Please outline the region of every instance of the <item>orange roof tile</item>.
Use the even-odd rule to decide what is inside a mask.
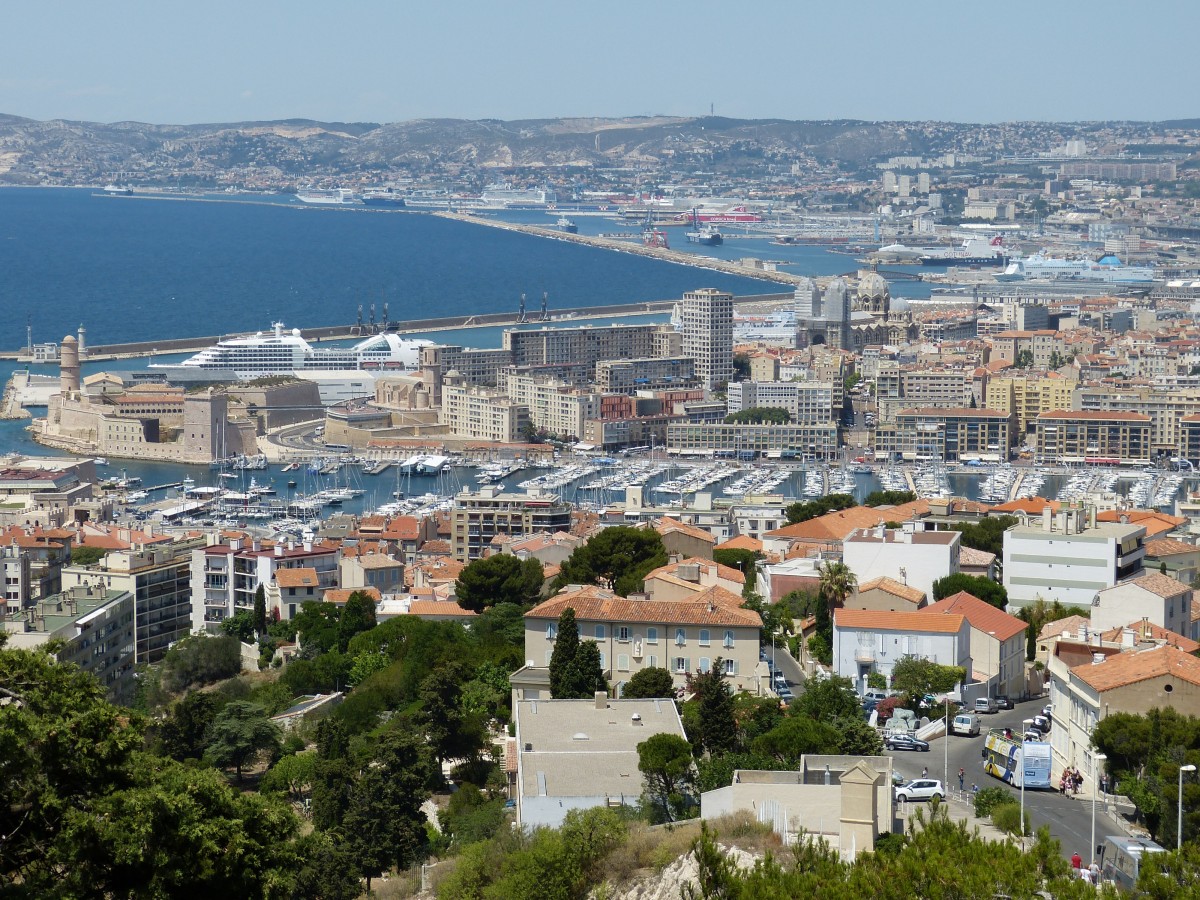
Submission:
[[[323,597],[324,602],[342,605],[347,602],[351,594],[358,592],[364,594],[377,603],[381,598],[380,592],[375,587],[363,587],[361,588],[351,588],[331,589],[324,592]]]
[[[1025,631],[1026,623],[965,591],[961,591],[920,610],[922,614],[938,615],[953,614],[964,616],[975,630],[987,633],[993,633],[998,640],[1005,641],[1017,634]]]
[[[835,611],[834,620],[835,627],[863,629],[878,631],[906,631],[948,633],[958,633],[961,629],[966,617],[959,614],[948,614],[937,616],[926,616],[924,611],[914,612],[901,612],[858,610],[843,608]]]
[[[678,576],[678,568],[685,565],[696,565],[700,567],[702,573],[706,574],[715,567],[717,577],[729,581],[745,584],[745,575],[737,569],[714,562],[696,557],[691,557],[659,567],[647,574],[646,579],[667,575]]]
[[[748,535],[738,535],[718,545],[713,550],[737,549],[755,552],[761,552],[763,548],[763,544],[761,540],[753,538]]]
[[[674,532],[678,532],[715,545],[716,539],[711,533],[703,529],[669,517],[662,517],[653,521],[652,526],[661,536]]]
[[[478,615],[474,611],[465,609],[454,601],[422,600],[412,600],[409,606],[409,614],[420,616],[441,616],[472,617]]]
[[[1146,557],[1160,557],[1200,552],[1200,547],[1172,538],[1164,538],[1145,541]]]
[[[1123,626],[1117,627],[1101,633],[1101,640],[1112,643],[1120,643],[1126,628],[1134,632],[1136,640],[1150,640],[1167,644],[1177,647],[1184,652],[1193,654],[1200,650],[1200,643],[1166,629],[1152,622],[1140,619]]]
[[[576,618],[590,621],[739,626],[744,627],[761,627],[763,621],[755,611],[741,608],[742,598],[717,586],[681,600],[669,601],[630,600],[593,586],[586,586],[578,590],[561,594],[536,606],[525,614],[527,619],[557,619],[567,607],[575,610]]]
[[[859,585],[856,590],[859,594],[871,590],[880,590],[916,604],[921,603],[926,597],[925,592],[917,588],[907,585],[885,576],[881,576]]]
[[[276,570],[275,575],[276,583],[282,588],[305,587],[317,587],[319,583],[318,572],[313,568],[307,567],[299,568],[281,568]]]
[[[1097,691],[1102,692],[1115,689],[1156,677],[1172,677],[1200,687],[1200,659],[1172,646],[1165,645],[1149,650],[1125,652],[1109,656],[1101,664],[1085,663],[1071,669],[1072,674]]]

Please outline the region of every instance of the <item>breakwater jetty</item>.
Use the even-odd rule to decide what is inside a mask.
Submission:
[[[792,286],[800,284],[804,277],[781,271],[755,259],[737,261],[725,260],[659,247],[652,247],[636,242],[608,237],[568,233],[551,227],[515,223],[462,213],[440,211],[432,214],[443,218],[598,248],[644,256],[693,267],[704,268],[728,274],[755,278]]]
[[[544,317],[537,311],[521,314],[516,311],[495,312],[370,324],[360,323],[301,329],[302,337],[311,342],[363,338],[380,333],[412,334],[480,327],[508,327],[533,324],[561,327],[590,320],[643,314],[670,313],[678,298],[631,303],[550,309]],[[112,344],[88,345],[84,359],[91,362],[192,352],[196,352],[227,338],[252,335],[256,332],[240,333]],[[767,304],[790,301],[793,295],[789,292],[735,296],[735,305]],[[0,352],[0,359],[27,362],[32,361],[29,348]]]

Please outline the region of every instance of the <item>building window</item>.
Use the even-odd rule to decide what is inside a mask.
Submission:
[[[646,658],[647,666],[650,667],[657,667],[657,658],[655,655],[651,655]]]
[[[732,659],[724,659],[725,674],[730,675],[737,674],[737,668],[736,661]]]
[[[699,632],[699,639],[698,641],[701,646],[708,646],[710,643],[710,633],[708,629],[701,629]]]
[[[619,654],[617,662],[619,671],[629,671],[629,656],[626,654]]]
[[[723,646],[726,648],[733,648],[735,644],[734,637],[734,633],[732,629],[727,629],[724,634]]]
[[[686,674],[688,670],[688,662],[687,658],[681,657],[676,657],[673,662],[673,668],[676,674]]]
[[[698,671],[702,673],[708,673],[711,668],[711,660],[707,657],[700,657],[698,664]]]
[[[552,622],[547,625],[547,636],[546,634],[548,640],[555,640],[557,635],[557,623]]]
[[[686,642],[685,629],[681,628],[676,629],[675,641],[678,646],[683,646]]]
[[[628,626],[619,626],[617,630],[617,637],[619,641],[626,642],[630,640],[630,630]]]
[[[600,654],[600,667],[602,671],[607,670],[606,655],[603,651]]]
[[[657,628],[653,627],[647,628],[646,639],[647,643],[652,644],[656,644],[658,640],[657,632]]]
[[[606,625],[600,624],[595,625],[595,636],[597,640],[604,640],[606,635],[605,626]]]

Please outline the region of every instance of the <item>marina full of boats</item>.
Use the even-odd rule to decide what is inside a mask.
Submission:
[[[644,505],[666,510],[696,505],[702,493],[713,506],[760,502],[762,497],[777,497],[784,502],[812,499],[832,493],[848,493],[861,500],[873,490],[912,491],[925,498],[960,496],[991,504],[1043,495],[1063,501],[1094,499],[1107,507],[1170,508],[1196,479],[1190,472],[1098,469],[1075,470],[1012,465],[868,464],[861,462],[833,464],[792,461],[683,460],[678,458],[566,456],[549,468],[530,469],[524,459],[474,460],[452,455],[422,454],[388,458],[377,452],[371,456],[331,455],[270,465],[264,457],[234,458],[201,476],[199,467],[189,467],[191,473],[164,484],[145,483],[134,462],[114,471],[105,461],[97,463],[102,487],[124,504],[135,519],[156,519],[181,525],[253,528],[267,534],[292,533],[336,514],[428,515],[451,508],[457,493],[491,485],[506,492],[554,494],[582,509],[602,510],[627,501],[631,488],[641,490]]]

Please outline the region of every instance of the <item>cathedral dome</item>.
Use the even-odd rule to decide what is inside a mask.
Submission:
[[[873,299],[891,295],[886,280],[874,270],[861,276],[858,286],[858,296],[863,299]]]

